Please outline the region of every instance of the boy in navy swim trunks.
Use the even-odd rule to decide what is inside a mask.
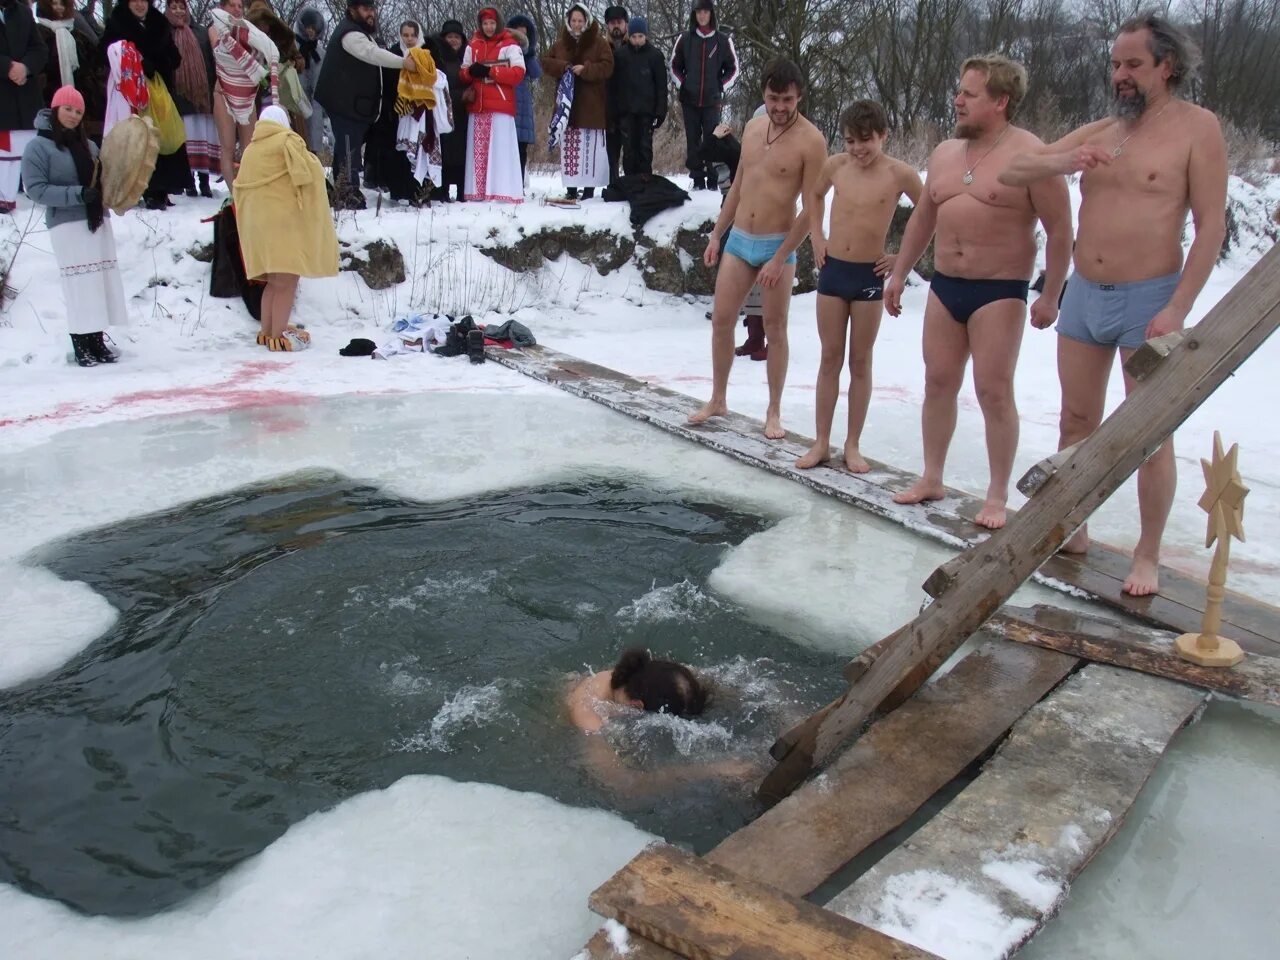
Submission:
[[[918,174],[911,166],[882,153],[888,134],[888,118],[881,104],[861,99],[848,108],[840,119],[846,150],[827,159],[809,201],[811,240],[819,271],[817,317],[822,352],[816,387],[816,439],[812,448],[795,462],[798,468],[809,469],[829,459],[830,435],[845,357],[846,334],[852,324],[848,354],[851,378],[848,397],[848,428],[843,457],[847,469],[858,474],[871,469],[860,451],[860,439],[871,397],[872,348],[881,322],[884,278],[892,271],[895,256],[884,253],[884,243],[901,195],[906,194],[916,204],[924,187]],[[826,194],[834,188],[829,239],[824,230]]]

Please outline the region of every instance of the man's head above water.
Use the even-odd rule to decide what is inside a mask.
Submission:
[[[665,712],[682,717],[698,716],[706,707],[707,695],[705,686],[688,667],[673,661],[654,659],[647,649],[633,648],[623,652],[611,673],[610,686],[614,701],[652,712]]]

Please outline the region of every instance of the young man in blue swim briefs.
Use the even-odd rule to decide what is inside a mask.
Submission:
[[[1199,54],[1189,39],[1160,16],[1141,15],[1122,25],[1112,47],[1113,116],[1082,127],[1051,145],[1023,152],[1001,174],[1002,181],[1019,187],[1080,172],[1082,200],[1074,265],[1058,324],[1058,363],[1062,394],[1060,450],[1087,437],[1102,421],[1107,383],[1117,349],[1123,361],[1146,340],[1181,329],[1219,254],[1225,233],[1227,174],[1226,148],[1217,116],[1176,96],[1194,73]],[[1138,496],[1141,530],[1123,590],[1136,597],[1157,593],[1159,549],[1176,488],[1176,468],[1170,439],[1138,469]],[[1190,210],[1196,234],[1184,261],[1181,233]],[[1069,552],[1085,552],[1089,544],[1084,526],[1063,547]],[[1136,384],[1125,374],[1126,392]]]
[[[881,104],[861,99],[848,108],[840,118],[845,150],[827,159],[809,201],[811,242],[819,272],[817,310],[821,355],[815,395],[816,418],[815,445],[795,463],[801,470],[815,467],[829,458],[831,428],[845,360],[846,334],[849,338],[848,362],[851,378],[848,396],[848,428],[843,454],[844,465],[854,473],[866,473],[871,467],[860,452],[860,439],[871,397],[872,351],[881,321],[884,277],[892,271],[895,257],[884,252],[885,240],[901,195],[906,194],[914,205],[924,189],[916,169],[882,152],[888,133],[888,118]],[[827,192],[834,188],[829,238],[824,225]]]
[[[1030,309],[1030,323],[1039,330],[1054,324],[1071,254],[1072,222],[1066,182],[1060,174],[1026,187],[1009,187],[996,178],[1013,156],[1041,147],[1040,139],[1011,123],[1028,86],[1023,66],[992,53],[965,61],[954,103],[957,115],[956,138],[941,143],[930,157],[925,190],[910,219],[883,299],[890,316],[900,316],[904,281],[936,231],[935,270],[925,310],[923,344],[926,379],[922,418],[924,473],[911,488],[894,496],[895,503],[914,504],[944,497],[943,469],[957,414],[957,399],[970,354],[974,362],[974,384],[984,419],[990,476],[985,501],[974,520],[981,526],[996,530],[1006,523],[1006,500],[1020,430],[1013,383],[1027,309],[1028,286],[1035,264],[1037,219],[1046,233],[1046,281],[1042,292]]]
[[[717,277],[712,319],[713,390],[710,400],[687,420],[692,424],[703,423],[712,417],[728,415],[727,384],[734,357],[734,329],[747,294],[758,278],[763,294],[763,318],[769,348],[766,362],[769,396],[764,435],[772,440],[784,437],[780,407],[789,358],[786,327],[795,269],[795,252],[810,231],[806,211],[796,212],[797,198],[806,203],[826,157],[826,142],[821,132],[798,111],[805,83],[797,65],[779,58],[766,67],[764,81],[765,115],[751,120],[744,130],[739,168],[708,241],[703,263],[712,268],[720,258],[721,239],[732,224]]]

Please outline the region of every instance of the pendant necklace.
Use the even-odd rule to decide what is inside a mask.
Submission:
[[[769,129],[766,130],[766,143],[765,147],[766,151],[770,150],[773,144],[777,142],[787,132],[795,125],[799,118],[798,115],[775,137],[769,140]],[[772,121],[769,128],[772,129]]]
[[[1141,128],[1137,128],[1116,145],[1111,152],[1112,158],[1118,158],[1122,155],[1124,147]],[[1148,125],[1155,123],[1168,107],[1168,102],[1164,107],[1153,117]]]
[[[962,180],[965,185],[971,185],[974,181],[974,171],[989,154],[994,151],[1008,131],[1010,125],[1006,125],[1004,129],[993,145],[980,157],[978,161],[971,166],[967,168]],[[965,142],[965,160],[967,164],[968,150],[968,141]]]

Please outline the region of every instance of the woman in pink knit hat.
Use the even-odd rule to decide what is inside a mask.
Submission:
[[[82,123],[85,105],[82,95],[73,86],[65,85],[54,93],[51,107],[41,110],[35,118],[36,137],[23,150],[21,171],[25,192],[33,201],[46,206],[46,222],[53,253],[59,269],[69,331],[77,364],[87,367],[116,361],[116,356],[104,343],[104,328],[127,322],[127,313],[112,227],[98,185],[98,147],[86,138]]]

